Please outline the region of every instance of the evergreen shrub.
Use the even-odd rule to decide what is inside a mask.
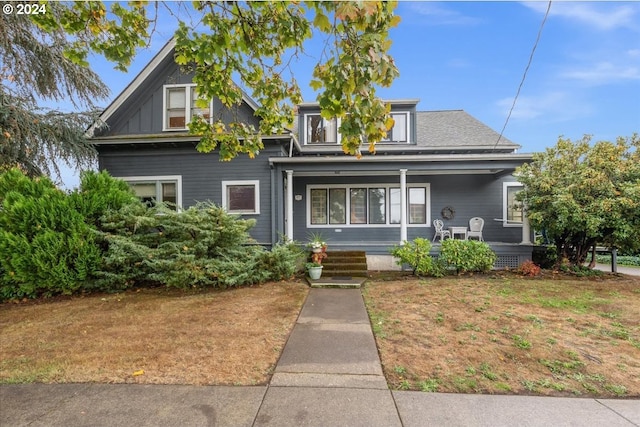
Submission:
[[[294,271],[300,251],[293,244],[277,246],[270,252],[253,242],[248,232],[255,224],[255,220],[245,220],[229,214],[224,209],[207,202],[202,202],[181,212],[177,212],[162,204],[149,208],[130,205],[118,211],[112,211],[102,217],[100,237],[107,248],[101,268],[97,274],[99,287],[107,289],[121,289],[135,285],[154,283],[180,288],[203,287],[218,287],[223,288],[260,283],[269,280],[290,277]]]
[[[46,177],[31,179],[27,177],[18,169],[13,169],[0,175],[0,269],[2,273],[0,277],[0,299],[30,298],[60,294],[69,294],[79,290],[98,267],[101,253],[95,243],[94,234],[75,207],[67,194],[60,190]]]

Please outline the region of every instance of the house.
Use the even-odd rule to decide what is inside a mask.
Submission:
[[[322,232],[333,249],[356,249],[366,251],[370,269],[394,268],[388,249],[398,243],[420,237],[431,239],[434,234],[433,220],[444,217],[445,226],[468,226],[471,217],[481,217],[485,220],[483,235],[499,256],[496,267],[515,267],[532,256],[531,233],[521,211],[514,206],[514,195],[522,187],[512,176],[516,167],[532,159],[531,154],[518,154],[518,146],[463,111],[417,111],[418,99],[389,100],[395,124],[387,139],[379,143],[375,155],[365,154],[359,159],[342,153],[337,121],[322,119],[316,103],[302,103],[294,129],[287,134],[263,136],[264,149],[254,160],[242,155],[229,162],[220,162],[215,151],[207,154],[196,152],[198,137],[187,134],[186,125],[193,114],[208,116],[221,108],[219,102],[212,101],[208,110],[196,108],[192,103],[193,87],[191,76],[182,74],[173,60],[174,43],[170,41],[108,107],[100,118],[109,125],[105,130],[92,129],[92,139],[99,156],[99,168],[127,181],[142,199],[173,202],[185,208],[199,201],[210,200],[232,212],[258,221],[250,233],[256,241],[266,246],[274,245],[282,235],[303,242],[311,232]],[[257,125],[256,104],[246,96],[233,114]]]

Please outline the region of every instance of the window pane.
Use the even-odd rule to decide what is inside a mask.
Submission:
[[[167,124],[168,128],[184,129],[186,126],[186,95],[185,88],[167,89]]]
[[[507,220],[515,222],[523,222],[521,203],[516,200],[516,195],[522,188],[519,186],[511,186],[507,188]]]
[[[350,189],[350,224],[367,224],[367,219],[366,194],[367,195],[366,189]]]
[[[135,194],[141,201],[149,206],[154,206],[156,199],[156,183],[129,183],[129,185],[133,190]]]
[[[191,117],[200,116],[206,120],[210,120],[210,108],[201,108],[196,105],[197,97],[195,87],[191,87]]]
[[[327,224],[327,189],[311,189],[311,224]]]
[[[330,224],[346,224],[346,189],[342,188],[338,188],[336,189],[329,189],[329,205],[330,219],[329,217]]]
[[[386,224],[386,190],[383,188],[376,189],[372,187],[369,191],[369,224]]]
[[[176,88],[172,89],[168,89],[168,109],[175,109],[180,108],[184,109],[186,105],[186,97],[185,88]]]
[[[414,224],[422,224],[426,223],[426,188],[409,188],[409,223]]]
[[[255,185],[231,185],[227,187],[227,210],[231,212],[237,211],[250,212],[255,212],[256,208],[255,203]]]
[[[174,205],[177,204],[176,189],[176,184],[174,183],[162,183],[162,201],[174,204]]]
[[[337,123],[335,119],[329,120],[324,120],[319,114],[315,115],[307,115],[306,129],[307,133],[306,143],[333,143],[337,142]]]
[[[399,188],[391,188],[389,197],[390,199],[390,224],[399,224],[401,221],[401,194]]]
[[[392,130],[392,141],[407,142],[407,134],[406,130],[407,126],[407,114],[393,114],[392,116],[395,122],[395,124]]]

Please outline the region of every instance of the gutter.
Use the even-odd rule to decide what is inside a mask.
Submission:
[[[401,162],[454,162],[477,161],[506,160],[531,161],[533,158],[533,154],[526,154],[498,153],[496,154],[460,154],[438,155],[388,155],[382,156],[368,155],[364,156],[359,159],[354,156],[322,156],[276,157],[269,157],[270,165],[281,164],[285,165],[292,164],[319,164],[342,163],[378,163]]]

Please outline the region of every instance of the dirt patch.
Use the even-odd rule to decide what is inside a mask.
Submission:
[[[269,378],[300,310],[309,288],[301,282],[282,282],[232,290],[189,293],[161,288],[104,295],[56,299],[34,303],[0,305],[0,383],[46,382],[81,382],[167,384],[219,384],[242,385],[265,384]]]
[[[549,274],[541,278],[524,278],[508,273],[487,275],[423,280],[411,277],[387,277],[369,282],[364,293],[387,380],[393,389],[450,392],[605,397],[640,397],[640,278],[607,275],[602,278],[578,278]]]

